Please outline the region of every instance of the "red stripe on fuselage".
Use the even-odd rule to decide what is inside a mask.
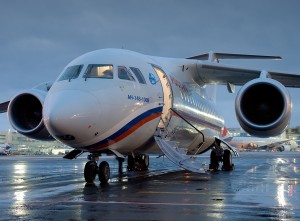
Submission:
[[[126,131],[122,134],[114,139],[109,141],[108,142],[103,144],[96,147],[91,148],[89,151],[95,151],[101,148],[103,148],[111,145],[118,142],[123,139],[130,135],[131,134],[139,128],[148,122],[158,117],[160,117],[161,113],[155,113],[143,119],[133,126]]]

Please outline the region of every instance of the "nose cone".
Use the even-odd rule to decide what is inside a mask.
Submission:
[[[44,122],[48,130],[55,138],[59,140],[63,143],[70,146],[74,147],[78,147],[82,146],[86,142],[98,133],[97,128],[97,120],[100,115],[100,105],[96,97],[89,93],[77,90],[68,90],[64,91],[53,92],[48,95],[45,101],[43,111]]]

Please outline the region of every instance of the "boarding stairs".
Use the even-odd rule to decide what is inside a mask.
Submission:
[[[195,127],[180,114],[176,111],[174,109],[170,109],[170,116],[168,121],[161,119],[163,127],[158,127],[157,130],[156,136],[154,137],[156,142],[165,156],[174,163],[183,168],[189,171],[194,172],[201,173],[205,173],[204,165],[198,162],[196,155],[200,153],[205,142],[204,138],[204,134]]]

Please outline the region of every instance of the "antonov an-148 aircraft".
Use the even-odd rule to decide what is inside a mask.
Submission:
[[[67,65],[57,79],[51,83],[45,83],[28,90],[19,93],[9,101],[2,103],[0,107],[1,113],[7,112],[10,123],[15,130],[24,135],[35,139],[44,140],[55,139],[75,149],[63,157],[70,159],[74,159],[84,152],[89,152],[88,160],[84,169],[84,175],[86,182],[94,182],[97,174],[101,183],[108,182],[110,175],[110,168],[106,160],[97,165],[101,154],[114,154],[119,161],[119,171],[122,172],[122,162],[128,157],[128,170],[143,170],[148,168],[149,160],[148,153],[161,153],[167,156],[171,161],[188,170],[196,172],[203,172],[204,168],[196,163],[195,156],[212,149],[209,168],[218,169],[219,161],[223,161],[222,169],[229,170],[233,168],[231,153],[238,155],[235,149],[222,138],[222,133],[225,126],[224,121],[215,104],[215,89],[217,85],[226,85],[230,93],[234,92],[234,85],[243,85],[237,95],[235,103],[236,116],[242,128],[251,135],[262,137],[276,136],[284,131],[289,123],[292,107],[291,98],[285,87],[300,87],[300,76],[224,65],[218,62],[222,59],[281,59],[277,56],[242,55],[238,54],[210,53],[182,59],[155,57],[121,49],[105,49],[89,52],[77,58]]]

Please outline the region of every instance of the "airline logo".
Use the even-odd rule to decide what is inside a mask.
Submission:
[[[149,80],[152,85],[154,85],[158,82],[157,81],[155,77],[152,73],[149,73]]]

